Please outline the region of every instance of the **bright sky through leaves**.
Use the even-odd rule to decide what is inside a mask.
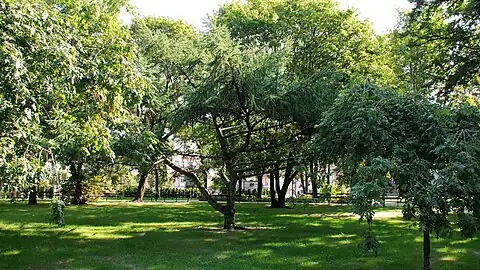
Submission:
[[[208,14],[217,9],[219,5],[229,1],[227,0],[131,0],[132,4],[137,7],[137,12],[142,15],[159,16],[163,16],[177,19],[181,19],[193,25],[197,28],[202,28],[202,22],[206,19]],[[393,28],[396,24],[398,20],[398,9],[409,9],[411,6],[407,0],[338,0],[342,8],[352,7],[356,8],[361,19],[367,19],[371,21],[376,32],[382,34]]]

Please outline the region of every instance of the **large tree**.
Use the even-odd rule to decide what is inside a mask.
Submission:
[[[442,102],[449,102],[460,94],[478,95],[478,89],[480,70],[480,28],[480,4],[475,0],[448,1],[444,0],[411,0],[415,5],[412,11],[405,14],[400,27],[396,32],[395,36],[400,49],[397,55],[401,62],[401,69],[408,86],[414,90],[432,93]]]
[[[198,35],[192,27],[184,22],[163,18],[146,17],[135,20],[130,27],[130,31],[138,48],[138,64],[144,76],[149,79],[143,98],[139,104],[132,112],[132,117],[128,119],[127,124],[119,125],[115,138],[115,148],[121,162],[125,162],[138,168],[140,177],[135,200],[142,203],[148,175],[162,164],[161,159],[170,148],[170,137],[178,127],[172,125],[169,117],[178,107],[178,100],[182,88],[188,84],[190,69],[193,64],[191,59],[196,59],[196,52]]]
[[[183,104],[177,112],[177,120],[184,124],[183,135],[185,144],[182,148],[189,151],[191,157],[209,159],[226,189],[227,205],[221,205],[208,193],[195,168],[187,169],[167,159],[167,164],[176,171],[192,179],[213,207],[225,215],[224,228],[232,228],[235,224],[235,197],[237,184],[241,178],[258,175],[260,170],[267,174],[271,167],[283,165],[282,169],[293,170],[292,159],[288,154],[292,146],[301,140],[302,129],[297,125],[288,111],[293,109],[291,98],[295,89],[287,84],[284,79],[286,56],[284,52],[272,53],[264,49],[239,46],[230,38],[227,30],[222,27],[215,27],[203,36],[201,44],[203,58],[196,67],[197,73],[191,77],[190,85],[182,99]],[[286,153],[281,162],[266,158],[271,149]]]
[[[260,44],[274,51],[287,47],[291,48],[291,56],[286,64],[285,80],[296,87],[289,102],[294,110],[285,110],[304,131],[302,140],[297,143],[292,151],[286,152],[270,151],[268,156],[271,161],[276,158],[279,162],[271,168],[287,168],[281,171],[284,177],[283,184],[280,180],[281,173],[271,173],[271,191],[272,207],[285,207],[285,197],[288,187],[298,172],[295,167],[312,167],[311,171],[308,175],[314,186],[314,192],[317,192],[317,176],[318,172],[310,164],[325,164],[324,158],[309,154],[307,142],[315,132],[314,126],[320,122],[323,113],[329,108],[340,91],[347,85],[374,81],[381,84],[393,85],[395,74],[392,68],[393,58],[389,53],[387,39],[375,36],[370,25],[358,19],[353,10],[341,10],[335,1],[310,1],[302,0],[288,1],[251,0],[244,2],[237,1],[223,5],[214,18],[215,22],[227,26],[236,41],[246,47]],[[300,129],[281,127],[274,133],[280,137],[286,134],[298,132]],[[289,165],[282,161],[285,156],[291,157]],[[269,140],[268,144],[275,144],[275,140]]]
[[[109,142],[109,123],[123,115],[122,109],[129,102],[135,102],[140,81],[134,60],[134,48],[128,37],[128,33],[118,22],[118,10],[127,3],[123,1],[25,1],[5,1],[1,2],[2,14],[1,25],[4,35],[1,57],[5,71],[2,81],[2,102],[6,103],[3,111],[2,126],[6,144],[16,148],[8,151],[6,164],[13,164],[20,151],[23,158],[17,170],[22,175],[30,175],[32,166],[42,160],[40,167],[54,154],[58,160],[70,168],[72,184],[75,188],[73,203],[84,203],[83,188],[86,166],[89,161],[107,161],[114,158]],[[30,161],[35,157],[35,163]]]

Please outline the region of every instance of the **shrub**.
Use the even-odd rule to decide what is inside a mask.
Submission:
[[[58,227],[65,227],[64,214],[65,203],[61,200],[53,200],[51,204],[52,216],[52,222],[56,223]]]

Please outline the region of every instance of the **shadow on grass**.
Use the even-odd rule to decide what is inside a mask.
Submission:
[[[358,224],[357,219],[342,215],[351,209],[340,206],[300,206],[293,209],[268,209],[262,204],[251,204],[243,203],[238,206],[238,223],[247,227],[251,230],[228,232],[220,229],[222,217],[204,203],[176,204],[131,204],[66,207],[66,228],[58,229],[48,223],[49,205],[30,207],[18,204],[0,206],[0,269],[297,269],[303,268],[322,269],[418,269],[422,266],[421,234],[399,218],[376,220],[372,230],[382,243],[380,257],[364,256],[357,247],[367,226]],[[433,241],[433,264],[436,269],[477,269],[479,257],[474,255],[479,249],[479,240],[454,239]]]

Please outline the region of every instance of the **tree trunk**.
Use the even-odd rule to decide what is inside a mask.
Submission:
[[[423,242],[424,260],[424,270],[430,270],[430,255],[431,251],[430,240],[430,235],[429,231],[424,231],[423,234]]]
[[[84,179],[82,170],[83,168],[83,163],[79,161],[77,162],[73,161],[70,165],[70,170],[71,174],[70,181],[75,182],[75,186],[74,195],[72,199],[71,203],[75,205],[79,205],[86,204],[86,199],[83,193],[83,181]]]
[[[158,170],[159,169],[155,168],[155,200],[157,201],[160,195],[159,192],[159,177]]]
[[[281,190],[277,192],[278,196],[277,205],[276,203],[276,208],[287,208],[286,203],[286,190]]]
[[[239,201],[241,198],[242,192],[243,180],[241,177],[238,182],[239,183],[238,188]]]
[[[37,189],[35,185],[32,190],[30,190],[29,194],[29,198],[28,205],[37,205]]]
[[[301,183],[302,189],[303,194],[306,194],[308,191],[307,187],[308,181],[308,175],[306,173],[302,173],[300,176]]]
[[[270,172],[269,178],[270,182],[270,188],[271,208],[275,208],[277,204],[275,188],[275,179],[274,172]]]
[[[225,208],[224,215],[224,229],[233,230],[235,229],[235,201],[236,193],[235,184],[231,184],[231,188],[230,186],[227,193],[227,204]]]
[[[262,195],[263,187],[263,175],[258,175],[257,178],[257,192],[256,197],[259,199],[261,199]]]
[[[83,184],[81,180],[78,180],[75,184],[75,188],[74,197],[72,200],[72,204],[77,205],[87,204],[86,203],[86,199],[84,195],[83,194]]]
[[[275,174],[275,178],[277,191],[277,199],[275,207],[272,203],[272,208],[286,208],[286,196],[288,189],[288,188],[298,173],[298,171],[294,171],[293,168],[294,167],[292,163],[287,163],[287,166],[285,170],[284,180],[282,186],[280,186],[279,174],[278,170]]]
[[[314,198],[318,198],[318,166],[316,163],[312,162],[311,163],[310,167],[311,171],[311,175],[312,191],[312,197]]]
[[[330,182],[330,165],[327,165],[327,185],[328,185],[332,184]]]
[[[139,203],[143,202],[143,199],[145,191],[148,174],[149,173],[147,169],[146,171],[142,172],[140,176],[139,184],[137,190],[136,196],[134,201],[138,202]]]

